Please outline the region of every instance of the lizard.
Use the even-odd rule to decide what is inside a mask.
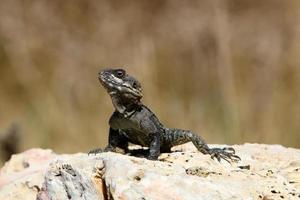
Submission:
[[[142,87],[140,83],[137,79],[130,75],[123,69],[106,69],[100,71],[98,78],[101,84],[110,96],[115,110],[109,120],[109,133],[108,144],[104,151],[111,151],[115,152],[116,148],[120,148],[127,152],[129,143],[140,145],[149,148],[147,158],[150,160],[157,160],[160,154],[171,152],[171,147],[189,142],[192,142],[194,145],[201,153],[210,155],[212,159],[216,158],[220,162],[222,158],[228,162],[236,162],[241,159],[235,154],[235,150],[231,147],[219,148],[210,148],[201,136],[190,131],[173,128],[168,128],[163,125],[152,111],[147,106],[142,103]],[[101,149],[94,149],[88,153],[97,153],[101,152]]]

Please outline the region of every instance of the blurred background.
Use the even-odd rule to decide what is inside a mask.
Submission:
[[[144,90],[143,102],[151,108],[166,126],[188,129],[200,134],[210,143],[223,143],[230,144],[250,142],[277,144],[300,148],[300,0],[269,0],[261,1],[246,0],[152,1],[143,0],[129,1],[117,1],[75,0],[71,1],[45,0],[18,1],[14,0],[2,0],[0,4],[0,136],[2,155],[0,160],[5,160],[6,151],[21,151],[34,147],[50,148],[59,153],[85,152],[97,147],[103,147],[107,144],[108,130],[108,120],[113,110],[110,99],[98,81],[97,76],[99,69],[121,66],[141,82]]]

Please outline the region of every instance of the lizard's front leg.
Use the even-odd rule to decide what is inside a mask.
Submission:
[[[151,160],[157,160],[159,155],[160,155],[160,134],[158,133],[152,133],[151,135],[150,133],[151,141],[149,148],[149,152],[148,159]]]
[[[121,133],[119,129],[114,129],[110,127],[109,131],[109,135],[108,144],[104,150],[100,149],[102,148],[97,148],[89,151],[88,154],[96,154],[104,152],[106,152],[110,151],[115,152],[117,147],[121,148],[122,149],[127,153],[128,149],[128,142],[127,138],[123,135]]]
[[[125,154],[128,150],[128,139],[123,135],[121,133],[119,129],[114,129],[110,127],[109,132],[109,139],[107,147],[103,150],[106,151],[106,152],[109,151],[115,152],[117,147],[118,147],[124,150],[125,152]]]

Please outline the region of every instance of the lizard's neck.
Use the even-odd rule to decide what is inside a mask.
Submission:
[[[111,95],[111,98],[113,105],[117,112],[121,113],[122,114],[126,117],[130,116],[138,110],[141,106],[142,105],[140,101],[134,101],[126,99],[116,95]]]

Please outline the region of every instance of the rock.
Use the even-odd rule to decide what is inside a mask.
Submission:
[[[50,162],[57,156],[50,150],[35,149],[31,149],[20,154],[14,155],[11,158],[0,170],[0,200],[13,199],[35,199],[38,191],[44,180],[44,174]]]
[[[152,161],[141,158],[108,152],[95,155],[89,155],[81,153],[70,155],[56,155],[51,150],[33,149],[14,156],[0,171],[0,199],[37,199],[41,200],[50,199],[118,199],[122,200],[133,199],[186,199],[191,200],[200,199],[300,199],[300,149],[286,148],[279,145],[247,144],[233,146],[243,161],[230,164],[225,161],[219,162],[211,159],[209,155],[204,155],[198,152],[191,143],[173,148],[173,153],[160,155],[159,161]]]
[[[100,180],[100,184],[96,181],[93,180],[98,178],[97,170],[100,170],[104,168],[103,160],[88,156],[85,154],[76,154],[71,156],[63,156],[59,157],[52,163],[50,165],[45,175],[45,180],[41,190],[38,195],[36,199],[42,200],[51,199],[55,200],[64,199],[103,199],[102,184]]]

